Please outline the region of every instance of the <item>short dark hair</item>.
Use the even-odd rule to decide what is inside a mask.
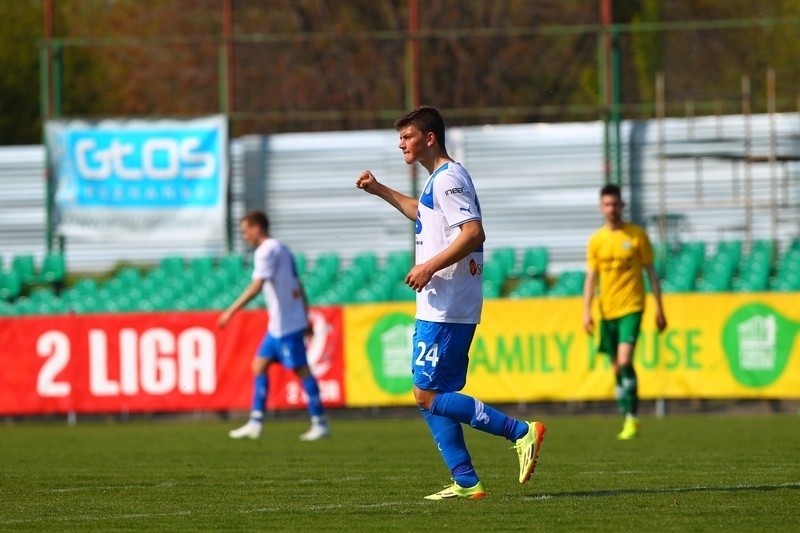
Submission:
[[[612,184],[608,184],[601,188],[600,195],[602,197],[608,195],[612,195],[617,197],[617,198],[621,199],[621,188],[616,185]]]
[[[241,222],[246,222],[250,225],[255,225],[259,227],[265,234],[268,233],[269,225],[269,220],[266,214],[262,211],[251,211],[245,215],[241,218]]]
[[[431,106],[420,106],[410,111],[395,121],[394,126],[397,131],[409,125],[415,126],[424,134],[431,132],[434,134],[441,149],[446,151],[445,138],[445,122],[443,117],[439,110]]]

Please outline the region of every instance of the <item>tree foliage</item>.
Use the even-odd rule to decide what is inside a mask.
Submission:
[[[231,0],[233,12],[231,123],[233,134],[388,127],[408,103],[408,24],[410,0]],[[599,84],[601,33],[599,0],[428,0],[419,2],[419,101],[445,108],[451,125],[597,119],[602,112]],[[226,80],[222,66],[225,55],[222,0],[55,0],[55,36],[61,45],[62,86],[61,113],[66,116],[177,116],[215,113],[224,108]],[[652,116],[655,73],[664,72],[672,113],[686,101],[697,101],[700,112],[712,101],[726,112],[738,112],[742,75],[752,77],[754,110],[764,109],[766,69],[777,72],[779,109],[795,109],[800,71],[799,49],[794,45],[800,24],[800,3],[793,0],[613,0],[614,20],[618,27],[624,117]],[[39,47],[42,43],[43,2],[39,0],[0,1],[0,144],[39,143]]]

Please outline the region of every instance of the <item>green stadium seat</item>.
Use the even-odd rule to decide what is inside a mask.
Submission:
[[[184,259],[179,256],[167,256],[162,258],[158,266],[164,273],[168,277],[181,277],[184,273]]]
[[[14,304],[10,302],[0,300],[0,317],[16,316],[16,312]]]
[[[547,248],[542,246],[534,246],[524,250],[520,267],[512,272],[513,277],[529,276],[530,277],[542,277],[546,275],[549,259],[549,254]]]
[[[669,245],[661,242],[652,243],[654,258],[654,267],[659,278],[664,278],[666,274],[666,268],[669,252]]]
[[[503,267],[502,263],[492,262],[484,264],[483,275],[485,281],[492,283],[500,287],[502,287],[506,280],[508,272]]]
[[[38,286],[29,291],[28,297],[32,300],[38,302],[48,302],[58,298],[53,288],[49,286]]]
[[[11,263],[11,270],[16,272],[23,286],[34,283],[36,279],[35,263],[33,255],[29,254],[21,254],[13,257]]]
[[[200,278],[213,276],[216,268],[214,262],[214,258],[210,256],[198,256],[200,257],[195,257],[189,260],[189,268],[197,278]]]
[[[44,284],[60,284],[65,280],[66,274],[66,266],[63,254],[56,252],[52,252],[45,255],[38,273],[37,282]]]
[[[245,265],[243,257],[239,254],[231,254],[221,257],[217,266],[225,273],[226,277],[230,280],[235,280],[245,275],[246,273]]]
[[[392,299],[392,291],[393,287],[391,282],[385,282],[381,280],[373,280],[370,289],[374,298],[374,301],[378,302],[389,301]]]
[[[384,265],[383,272],[385,272],[394,280],[399,280],[404,279],[407,274],[414,264],[413,254],[409,251],[405,250],[398,250],[388,253]]]
[[[735,266],[731,261],[729,256],[724,253],[717,253],[705,262],[702,268],[702,277],[697,282],[696,287],[699,292],[722,292],[730,290],[731,286],[731,282]]]
[[[778,276],[770,280],[769,285],[770,290],[782,292],[789,292],[800,291],[800,272],[789,272]]]
[[[14,315],[33,315],[38,313],[39,305],[38,303],[25,296],[23,296],[16,299],[14,303]]]
[[[319,278],[327,284],[333,280],[338,275],[340,266],[341,260],[338,254],[334,252],[327,252],[318,256],[315,262],[311,275],[316,278]]]
[[[416,292],[403,282],[398,282],[394,285],[391,296],[392,301],[412,301],[416,300]]]
[[[301,253],[296,253],[294,254],[296,272],[298,277],[302,278],[306,275],[307,271],[308,264],[308,260],[306,255]]]
[[[494,282],[485,278],[483,281],[483,294],[484,298],[489,299],[495,299],[501,297],[502,287]]]
[[[696,287],[696,281],[695,277],[686,273],[677,272],[668,276],[668,278],[661,281],[661,287],[664,293],[673,293],[694,292]]]
[[[743,242],[740,240],[723,240],[718,243],[716,253],[725,253],[734,264],[738,265],[741,260],[742,256]]]
[[[550,295],[557,296],[574,296],[582,294],[586,274],[582,271],[564,271],[559,275],[549,293]]]
[[[13,270],[9,270],[0,272],[0,300],[4,300],[7,301],[12,300],[21,294],[23,286],[19,276],[17,272]]]
[[[516,250],[512,247],[500,247],[488,254],[488,259],[485,263],[497,265],[499,269],[503,272],[503,277],[506,278],[510,272],[512,272],[516,267]]]
[[[354,256],[348,271],[361,278],[363,282],[371,279],[379,272],[377,255],[373,252],[362,252]]]
[[[114,277],[119,280],[123,285],[128,287],[141,285],[142,281],[142,275],[140,271],[136,268],[132,267],[126,267],[121,269],[116,273]]]
[[[704,242],[700,241],[691,241],[680,244],[680,255],[686,257],[687,256],[697,264],[701,264],[705,260],[706,252],[706,246]]]
[[[516,287],[509,292],[509,297],[517,299],[518,298],[525,298],[546,296],[547,292],[547,286],[545,281],[540,278],[529,278],[521,280]]]
[[[95,279],[91,278],[81,278],[74,283],[72,287],[75,291],[84,296],[88,295],[95,296],[100,287],[98,283]]]

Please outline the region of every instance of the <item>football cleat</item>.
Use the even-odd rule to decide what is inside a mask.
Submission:
[[[540,422],[528,422],[529,430],[526,434],[515,442],[514,447],[518,454],[520,470],[519,475],[519,482],[525,484],[533,474],[537,463],[538,457],[546,429],[545,425]]]
[[[616,436],[620,440],[630,440],[635,438],[639,435],[640,422],[638,418],[633,416],[628,415],[625,419],[622,431]]]
[[[432,500],[441,500],[455,498],[476,499],[480,499],[484,498],[488,495],[480,481],[472,487],[466,488],[462,487],[455,482],[451,485],[447,486],[442,490],[436,493],[426,496],[425,499]]]

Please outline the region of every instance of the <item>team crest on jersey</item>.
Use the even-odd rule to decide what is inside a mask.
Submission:
[[[470,272],[473,277],[481,273],[482,271],[482,265],[479,265],[474,259],[470,259],[469,266]]]

